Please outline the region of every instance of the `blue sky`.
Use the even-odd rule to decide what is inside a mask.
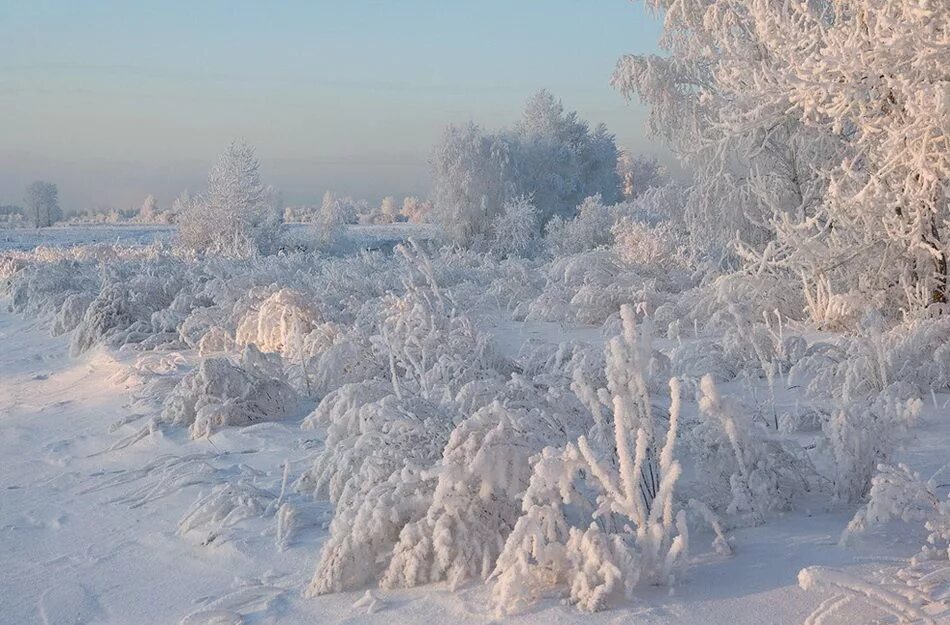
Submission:
[[[167,203],[185,186],[199,189],[208,166],[231,138],[242,135],[257,147],[265,178],[282,188],[289,203],[318,199],[327,188],[375,200],[386,194],[425,193],[429,150],[446,123],[475,120],[490,128],[514,123],[527,96],[545,87],[591,122],[606,122],[622,144],[638,151],[656,151],[644,136],[644,109],[628,103],[607,85],[613,66],[623,52],[655,52],[661,25],[639,4],[623,0],[326,0],[270,2],[212,1],[173,2],[0,0],[0,203],[19,202],[23,187],[37,177],[58,182],[66,209],[105,203],[121,207],[137,204],[150,191]]]

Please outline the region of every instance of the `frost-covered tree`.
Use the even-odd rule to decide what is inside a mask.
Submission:
[[[231,143],[209,174],[207,194],[193,203],[179,218],[179,239],[186,248],[206,253],[233,256],[245,256],[274,249],[281,216],[268,201],[267,193],[260,177],[258,161],[251,146],[240,139]]]
[[[655,158],[644,158],[635,156],[627,150],[620,150],[617,162],[617,173],[621,181],[623,198],[628,201],[636,198],[650,188],[659,187],[666,183],[666,175],[664,169]]]
[[[620,183],[616,168],[618,151],[613,137],[602,124],[592,129],[573,112],[565,111],[561,102],[544,90],[529,98],[521,121],[512,129],[488,134],[475,124],[448,128],[437,146],[432,160],[435,185],[434,212],[449,236],[458,242],[468,245],[489,232],[493,218],[503,210],[506,201],[524,196],[532,196],[542,225],[555,216],[573,216],[579,203],[588,196],[599,194],[610,204],[620,198]]]
[[[509,145],[502,137],[486,133],[473,122],[465,125],[448,127],[437,145],[432,159],[434,187],[433,191],[434,205],[433,214],[450,238],[462,244],[471,244],[479,234],[487,231],[493,217],[503,204],[506,196],[506,171],[508,167]]]
[[[422,223],[428,220],[432,211],[432,204],[430,201],[421,199],[413,196],[408,196],[404,198],[400,214],[403,219],[411,223]]]
[[[314,236],[319,244],[330,244],[337,240],[342,233],[345,225],[348,221],[348,206],[344,200],[336,197],[328,190],[324,195],[321,205],[312,217]]]
[[[139,210],[139,216],[142,221],[152,221],[159,211],[155,197],[150,193],[143,202]]]
[[[695,177],[686,210],[695,236],[725,248],[735,242],[746,260],[800,285],[806,293],[822,283],[831,293],[858,292],[863,302],[894,312],[946,301],[946,248],[950,162],[947,145],[946,67],[950,61],[946,40],[950,18],[940,6],[908,0],[824,0],[786,5],[765,0],[713,0],[701,3],[648,0],[649,7],[664,11],[666,56],[627,56],[619,61],[613,83],[627,95],[637,94],[651,107],[650,130],[665,139]]]
[[[950,213],[950,102],[947,69],[950,64],[950,12],[944,4],[909,0],[843,0],[798,4],[780,9],[760,0],[751,3],[750,12],[766,46],[766,53],[780,62],[758,67],[751,77],[764,106],[786,106],[802,118],[804,126],[824,134],[844,137],[847,148],[842,159],[827,173],[828,185],[824,209],[815,217],[820,225],[810,228],[805,242],[819,248],[817,258],[803,258],[813,273],[819,267],[842,263],[855,277],[877,291],[900,285],[894,297],[910,309],[947,301],[947,242]]]
[[[170,220],[176,223],[180,216],[189,212],[192,208],[195,201],[194,197],[188,189],[184,189],[173,202],[170,211]]]
[[[47,227],[62,219],[62,211],[58,202],[58,189],[55,184],[43,181],[35,181],[26,188],[25,204],[27,213],[31,219],[35,227]]]
[[[605,202],[612,204],[620,199],[620,183],[616,170],[618,151],[613,137],[602,124],[592,129],[572,111],[565,111],[562,102],[543,89],[528,99],[520,122],[515,126],[512,156],[513,175],[511,181],[516,193],[533,197],[543,223],[555,215],[571,217],[584,198],[600,193]]]
[[[379,208],[376,223],[393,223],[399,220],[400,208],[393,196],[388,196],[383,199]]]
[[[153,194],[148,194],[140,207],[136,216],[134,216],[137,220],[144,223],[167,224],[171,222],[172,214],[168,211],[162,210],[159,206]]]

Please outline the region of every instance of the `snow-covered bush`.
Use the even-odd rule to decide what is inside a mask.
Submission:
[[[552,218],[545,227],[545,246],[552,255],[557,257],[581,253],[610,244],[613,240],[611,229],[615,222],[615,216],[608,206],[604,204],[600,195],[595,195],[585,199],[577,208],[577,213],[574,217],[566,219],[559,216]]]
[[[807,383],[809,392],[816,397],[832,397],[846,403],[856,400],[872,398],[894,386],[903,387],[897,391],[906,396],[924,397],[932,391],[950,389],[950,319],[939,317],[914,319],[883,332],[872,326],[864,335],[840,338],[834,345],[828,343],[816,344],[790,371],[790,378],[796,382]],[[820,344],[823,349],[813,349]]]
[[[279,353],[289,360],[299,360],[303,355],[305,338],[323,322],[323,315],[306,294],[285,288],[275,292],[247,313],[237,326],[235,337],[236,343],[241,346],[253,344],[263,352]]]
[[[64,300],[57,313],[51,328],[51,335],[56,336],[68,333],[75,329],[82,321],[87,308],[91,305],[94,299],[92,295],[88,293],[70,293]]]
[[[252,345],[244,347],[239,363],[235,363],[225,356],[204,358],[196,369],[183,378],[164,402],[161,420],[174,425],[188,426],[192,438],[204,437],[223,427],[249,425],[257,422],[279,420],[292,414],[297,410],[298,400],[296,394],[282,377],[279,364],[268,358]]]
[[[177,342],[177,323],[186,316],[195,302],[190,293],[189,280],[183,269],[183,265],[173,258],[158,255],[139,262],[109,264],[103,268],[100,289],[83,313],[81,319],[72,332],[70,344],[71,355],[77,356],[102,340],[114,347],[137,343],[146,350],[164,343]]]
[[[487,246],[490,251],[502,257],[519,256],[530,256],[534,250],[539,233],[538,212],[530,198],[521,197],[506,201],[501,212],[493,219],[490,232],[490,238],[487,242]]]
[[[667,177],[665,168],[659,164],[656,158],[644,158],[635,156],[626,150],[621,150],[618,156],[617,165],[617,173],[621,180],[624,199],[629,200],[635,199],[650,189],[664,185]]]
[[[606,350],[607,388],[594,391],[580,380],[577,386],[580,399],[589,405],[594,421],[590,438],[584,435],[560,450],[548,447],[535,459],[533,472],[522,503],[522,514],[508,538],[492,574],[497,607],[501,614],[519,610],[553,589],[567,587],[571,601],[588,612],[605,608],[613,594],[630,595],[639,584],[669,584],[684,563],[688,541],[684,512],[674,513],[673,491],[681,470],[674,454],[680,403],[678,381],[671,380],[670,424],[664,438],[657,429],[645,379],[651,357],[650,340],[637,332],[631,307],[623,307],[623,334],[611,340]],[[612,424],[602,408],[612,408]]]
[[[688,431],[687,439],[696,459],[701,477],[697,499],[739,521],[750,523],[761,523],[773,512],[787,510],[794,499],[809,489],[810,468],[800,449],[797,454],[789,448],[790,443],[781,439],[776,432],[767,430],[761,423],[755,423],[732,401],[721,396],[711,376],[707,375],[701,379],[699,404],[701,421]]]
[[[941,500],[937,493],[936,475],[926,482],[905,466],[881,465],[873,479],[868,504],[860,509],[841,536],[841,543],[846,544],[856,535],[873,526],[895,519],[908,523],[921,523],[928,534],[920,552],[898,571],[890,583],[869,582],[836,570],[813,566],[799,572],[799,586],[805,590],[831,590],[836,595],[820,604],[807,621],[817,623],[835,613],[845,611],[851,603],[856,602],[896,617],[902,622],[938,623],[932,616],[938,616],[946,612],[946,599],[950,590],[950,499]]]
[[[824,435],[823,448],[832,460],[835,473],[833,481],[835,496],[844,501],[859,501],[865,496],[876,466],[887,460],[888,456],[905,436],[909,427],[913,426],[922,406],[921,399],[900,399],[889,393],[883,393],[873,401],[859,401],[839,407],[821,427]]]
[[[471,579],[487,579],[521,511],[522,496],[531,476],[530,458],[545,446],[566,438],[565,433],[575,432],[588,421],[582,415],[581,405],[571,398],[564,378],[558,383],[551,379],[546,391],[539,375],[533,380],[514,374],[505,386],[491,380],[469,384],[455,399],[460,410],[474,409],[470,416],[460,421],[452,431],[442,453],[441,461],[428,472],[435,480],[431,503],[422,518],[404,527],[394,548],[392,559],[381,581],[382,586],[409,586],[445,580],[453,587]]]

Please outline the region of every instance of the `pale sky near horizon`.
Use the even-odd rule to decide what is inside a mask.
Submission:
[[[128,208],[152,192],[166,205],[185,187],[200,191],[209,166],[232,138],[242,136],[257,148],[265,180],[281,188],[288,204],[317,201],[327,188],[375,201],[384,195],[424,194],[428,188],[428,154],[446,124],[474,120],[489,129],[514,124],[527,96],[545,87],[591,123],[605,122],[621,144],[637,152],[657,153],[644,131],[645,111],[639,103],[627,103],[607,82],[621,54],[655,52],[661,24],[641,4],[623,0],[424,0],[380,1],[364,0],[257,2],[244,1],[0,0],[0,204],[22,203],[23,188],[35,178],[57,182],[65,210],[103,205]]]

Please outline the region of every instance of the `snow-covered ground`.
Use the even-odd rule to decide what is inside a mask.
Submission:
[[[154,243],[170,243],[174,238],[177,230],[175,226],[135,224],[118,224],[114,225],[65,225],[39,229],[31,228],[0,229],[0,250],[30,250],[39,246],[60,247],[95,244],[142,245]],[[346,227],[346,238],[349,245],[361,248],[390,246],[411,237],[428,240],[438,233],[434,226],[400,223],[388,225],[351,225]],[[283,229],[288,242],[307,242],[312,226],[306,224],[284,224]]]
[[[0,312],[0,533],[0,623],[185,624],[499,622],[497,579],[472,574],[452,582],[389,584],[376,581],[401,552],[386,541],[404,538],[414,520],[438,517],[437,501],[459,503],[455,525],[434,537],[448,551],[468,538],[458,525],[508,536],[511,521],[476,518],[530,469],[519,445],[571,447],[575,433],[536,442],[524,428],[573,427],[610,451],[612,433],[586,420],[581,377],[602,375],[605,340],[626,331],[606,352],[606,379],[589,378],[621,394],[616,375],[637,373],[632,340],[597,281],[636,286],[646,267],[619,264],[602,248],[566,260],[500,261],[457,250],[387,249],[340,258],[302,254],[248,261],[181,259],[166,250],[123,246],[11,252],[3,264],[7,310]],[[656,303],[670,296],[629,289],[620,298],[646,297],[667,329],[654,341],[648,379],[659,431],[669,430],[662,390],[671,369],[685,386],[676,452],[684,472],[671,505],[690,511],[687,545],[670,580],[633,585],[628,596],[614,588],[593,614],[580,611],[557,580],[503,621],[517,623],[802,623],[821,606],[826,624],[868,622],[889,612],[919,622],[946,623],[950,568],[936,568],[925,583],[907,584],[908,562],[927,537],[919,517],[873,524],[843,544],[840,538],[861,504],[830,493],[843,479],[830,458],[857,460],[861,453],[829,451],[832,413],[823,411],[822,386],[794,381],[787,372],[769,375],[744,341],[764,329],[750,321],[738,334],[672,318]],[[950,394],[936,391],[913,405],[917,422],[887,450],[891,465],[902,461],[927,479],[950,460]],[[761,479],[782,481],[787,466],[802,473],[789,501],[768,505],[780,492],[730,471],[733,448],[715,451],[717,434],[702,414],[719,410],[699,377],[712,368],[727,408],[765,422],[744,421],[732,444]],[[836,349],[837,336],[785,322],[773,357],[807,362],[795,337],[824,359]],[[475,445],[488,497],[469,493],[449,459]],[[693,497],[719,513],[726,543],[697,515]],[[417,479],[413,463],[434,462],[418,453],[436,439],[435,463]],[[590,551],[586,580],[611,575]],[[423,483],[432,478],[458,488],[454,501]],[[386,484],[409,488],[403,502],[387,499]],[[660,285],[684,293],[673,268]],[[485,419],[500,441],[476,438]],[[407,235],[367,230],[365,241]],[[402,448],[418,421],[426,429]],[[932,486],[946,498],[945,478]]]
[[[65,247],[88,244],[111,244],[140,245],[172,240],[176,229],[171,226],[157,226],[136,224],[134,225],[56,226],[48,228],[26,228],[0,229],[0,250],[31,250],[41,245],[51,247]]]

